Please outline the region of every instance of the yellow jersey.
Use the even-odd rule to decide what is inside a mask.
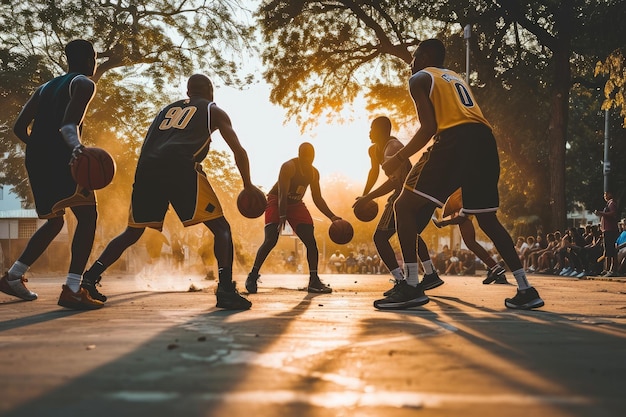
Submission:
[[[429,96],[434,108],[437,125],[437,135],[445,130],[458,125],[470,123],[478,123],[483,124],[491,128],[491,126],[482,113],[471,92],[464,79],[458,74],[451,70],[433,67],[426,67],[414,75],[415,76],[421,72],[429,74],[432,80]]]

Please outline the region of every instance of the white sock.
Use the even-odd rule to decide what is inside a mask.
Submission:
[[[435,270],[432,262],[430,259],[426,261],[422,261],[422,265],[424,269],[424,273],[427,274],[431,274],[435,272]]]
[[[408,263],[404,265],[404,270],[405,278],[408,284],[412,286],[416,287],[419,282],[418,271],[418,263]]]
[[[80,289],[81,279],[81,275],[73,273],[68,273],[66,280],[66,285],[75,293],[77,293]]]
[[[29,268],[29,265],[27,265],[19,261],[15,261],[15,262],[11,267],[8,272],[8,280],[15,280],[19,279],[26,273]]]
[[[520,290],[524,290],[530,288],[531,286],[528,281],[525,272],[523,268],[513,271],[513,275],[517,282],[518,288]]]
[[[395,279],[397,281],[401,281],[405,279],[404,275],[400,267],[398,267],[391,271],[390,272]]]

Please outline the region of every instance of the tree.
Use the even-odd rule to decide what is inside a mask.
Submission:
[[[168,85],[184,82],[180,74],[190,75],[193,71],[203,70],[227,85],[247,82],[250,78],[241,72],[239,61],[251,51],[249,25],[240,22],[240,16],[246,12],[238,0],[207,1],[166,0],[140,1],[85,0],[78,2],[43,0],[29,0],[20,2],[1,2],[0,7],[0,34],[2,41],[0,52],[0,92],[2,96],[0,120],[0,153],[9,152],[9,158],[0,170],[0,176],[4,183],[16,185],[16,189],[23,198],[29,199],[29,190],[23,167],[23,148],[10,129],[20,109],[37,86],[65,70],[63,48],[68,41],[75,38],[84,38],[93,41],[99,57],[99,66],[93,79],[98,83],[98,93],[89,110],[88,122],[83,139],[86,144],[104,147],[111,151],[118,162],[118,182],[129,182],[132,177],[139,147],[147,126],[158,109],[169,100],[169,94],[176,90]]]
[[[452,69],[463,71],[463,44],[460,35],[463,25],[471,23],[475,34],[471,39],[474,68],[470,76],[472,86],[499,133],[505,133],[501,141],[509,159],[518,165],[512,169],[528,173],[536,187],[530,194],[540,196],[551,195],[543,204],[542,217],[554,228],[562,229],[565,225],[566,206],[565,189],[565,153],[571,88],[577,83],[594,81],[589,65],[604,59],[624,42],[620,27],[626,12],[621,1],[604,0],[532,1],[519,2],[497,0],[492,2],[432,1],[428,2],[335,0],[311,1],[265,0],[259,10],[263,38],[268,47],[264,49],[265,78],[273,86],[271,100],[289,109],[289,115],[306,124],[325,114],[332,114],[362,93],[370,100],[370,109],[392,111],[395,119],[408,119],[413,112],[405,85],[412,48],[422,39],[438,36],[447,44]],[[509,119],[515,117],[525,121],[507,125],[502,106],[504,96]],[[535,172],[547,166],[546,174]],[[540,189],[545,184],[550,184],[546,190]]]
[[[241,65],[253,51],[250,25],[242,22],[247,12],[239,0],[155,0],[148,1],[104,0],[59,1],[47,0],[0,2],[0,114],[0,155],[9,154],[0,167],[0,183],[13,185],[20,196],[28,202],[32,201],[23,161],[24,145],[12,134],[12,126],[21,108],[35,89],[46,81],[66,71],[63,52],[64,45],[72,39],[83,38],[92,41],[98,53],[98,70],[93,78],[97,83],[97,93],[89,108],[82,139],[86,145],[103,147],[112,153],[117,163],[117,172],[112,184],[98,192],[100,210],[97,243],[103,244],[120,231],[127,217],[133,178],[140,147],[148,126],[159,109],[181,94],[180,87],[193,72],[204,72],[220,84],[235,85],[249,82],[252,78],[241,70]],[[233,191],[241,188],[239,176],[230,156],[220,152],[210,152],[203,164],[224,206],[234,206]],[[233,232],[238,235],[250,231],[249,225],[235,222]]]

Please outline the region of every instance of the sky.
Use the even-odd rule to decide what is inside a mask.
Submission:
[[[369,137],[370,116],[366,113],[361,103],[357,103],[347,111],[350,121],[330,125],[323,123],[302,133],[294,121],[286,121],[285,110],[269,102],[270,86],[264,83],[249,86],[244,91],[233,88],[216,85],[215,96],[215,103],[229,114],[235,131],[249,156],[252,182],[267,191],[277,182],[279,169],[282,163],[296,156],[299,145],[303,142],[311,142],[316,150],[314,165],[320,172],[321,180],[332,177],[339,176],[352,183],[365,183],[370,165],[367,149],[371,144]],[[230,152],[229,148],[218,133],[214,133],[211,148]]]

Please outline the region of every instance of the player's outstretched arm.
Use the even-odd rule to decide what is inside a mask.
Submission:
[[[314,177],[310,184],[312,198],[314,203],[319,210],[333,222],[341,217],[335,215],[330,209],[321,194],[321,190],[319,181],[320,177],[318,169],[313,168],[313,175]]]
[[[212,130],[216,129],[219,130],[225,141],[232,151],[245,188],[253,187],[250,177],[249,159],[246,151],[241,144],[232,126],[231,120],[225,111],[214,105],[210,107],[211,115],[211,120]]]

